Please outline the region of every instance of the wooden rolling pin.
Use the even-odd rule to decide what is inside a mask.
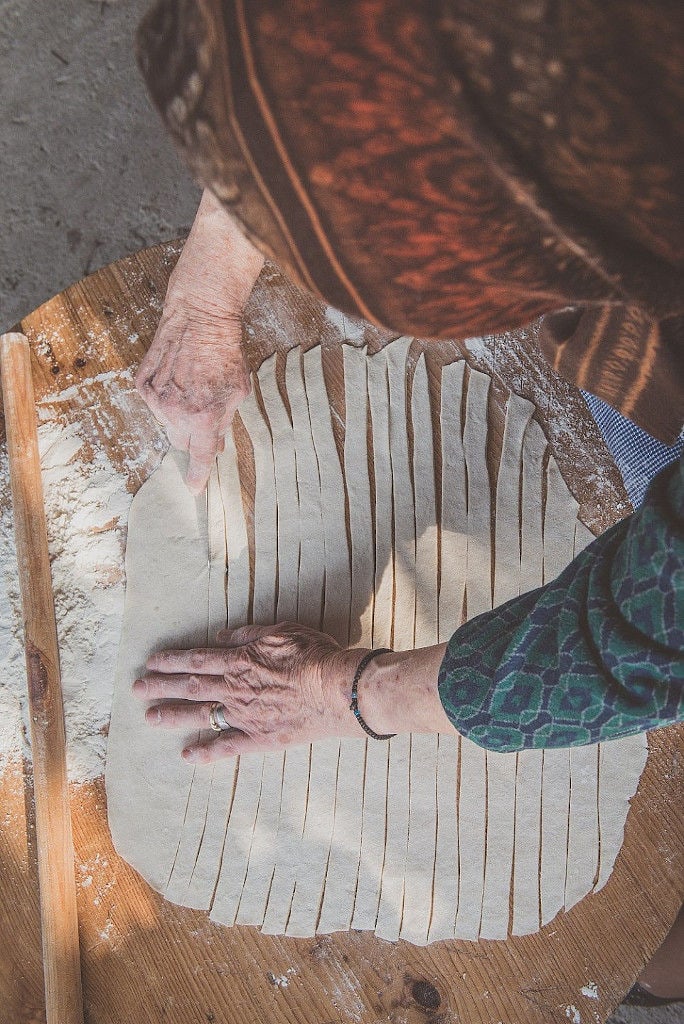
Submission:
[[[36,417],[28,340],[20,333],[0,336],[0,364],[23,616],[32,748],[42,940],[47,1024],[84,1024],[72,834],[66,767],[66,747],[57,635],[38,445]]]

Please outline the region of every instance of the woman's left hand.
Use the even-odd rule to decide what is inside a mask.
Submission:
[[[277,749],[293,744],[310,742],[329,736],[358,735],[358,727],[349,711],[349,685],[363,650],[343,650],[332,637],[298,624],[285,623],[274,626],[248,626],[218,634],[219,647],[189,650],[165,650],[152,655],[147,662],[147,674],[134,683],[134,694],[142,700],[164,700],[146,710],[146,719],[151,726],[206,730],[210,729],[210,712],[215,702],[223,705],[231,729],[191,744],[182,751],[186,761],[207,762],[244,753]]]

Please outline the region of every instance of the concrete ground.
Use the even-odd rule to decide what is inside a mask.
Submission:
[[[5,330],[26,313],[89,272],[149,244],[177,237],[191,225],[200,193],[185,170],[147,98],[133,54],[133,32],[147,5],[143,0],[56,0],[50,3],[35,3],[30,0],[0,0],[0,147],[2,171],[0,181],[0,330]]]
[[[145,246],[176,237],[189,229],[200,194],[179,160],[147,98],[134,60],[132,39],[135,27],[147,5],[146,0],[68,0],[37,4],[32,0],[0,0],[0,148],[2,159],[0,203],[0,330],[5,330],[44,301],[93,270]],[[612,1024],[684,1024],[684,1005],[654,1010],[621,1007],[611,1019]]]

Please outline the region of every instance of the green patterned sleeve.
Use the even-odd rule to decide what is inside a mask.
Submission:
[[[447,714],[458,731],[480,745],[498,751],[597,743],[680,721],[684,718],[684,461],[682,457],[653,480],[643,507],[592,542],[556,580],[466,623],[451,637],[439,674],[439,693]]]

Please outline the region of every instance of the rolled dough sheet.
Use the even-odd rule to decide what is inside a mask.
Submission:
[[[205,768],[186,765],[178,755],[188,737],[149,728],[130,688],[150,652],[164,646],[202,646],[223,623],[268,622],[283,613],[334,631],[341,641],[402,649],[447,638],[460,624],[465,604],[469,617],[556,574],[590,538],[528,402],[512,394],[508,401],[501,463],[491,483],[486,467],[489,378],[458,361],[443,368],[437,412],[440,436],[433,438],[426,360],[410,361],[411,339],[400,339],[376,355],[344,346],[346,436],[341,460],[336,448],[320,350],[291,350],[285,359],[284,392],[277,383],[275,358],[264,363],[239,414],[251,440],[256,474],[252,585],[239,462],[232,437],[218,460],[206,498],[193,500],[182,483],[181,458],[171,453],[134,498],[129,524],[126,606],[111,725],[106,779],[110,825],[116,848],[155,889],[177,902],[206,909],[217,923],[255,925],[273,933],[307,936],[351,927],[420,944],[454,937],[473,940],[531,933],[606,882],[622,843],[627,812],[646,760],[646,738],[632,737],[589,751],[535,751],[498,756],[457,737],[400,736],[386,744],[359,739],[333,740]]]

